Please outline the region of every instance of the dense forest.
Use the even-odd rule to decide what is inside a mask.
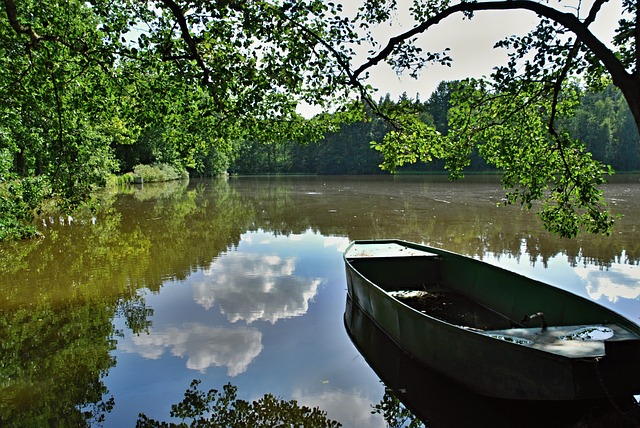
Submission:
[[[323,139],[310,142],[295,140],[284,141],[277,143],[265,143],[258,141],[246,141],[238,144],[237,153],[229,168],[231,174],[250,174],[290,173],[305,174],[379,174],[385,172],[379,168],[384,158],[371,142],[380,142],[389,130],[388,126],[380,117],[342,125],[338,131],[328,133]],[[580,91],[580,104],[576,107],[573,115],[563,119],[561,126],[585,144],[595,159],[610,166],[617,172],[640,171],[640,137],[631,112],[620,91],[612,84],[600,92]],[[434,126],[441,133],[446,134],[451,93],[457,82],[442,82],[426,101],[421,101],[418,94],[414,99],[405,94],[393,101],[388,93],[379,104],[389,110],[400,109],[413,111],[427,125]],[[444,161],[436,160],[429,163],[415,163],[398,168],[398,172],[444,172]],[[469,171],[480,172],[497,170],[474,151],[471,155]]]

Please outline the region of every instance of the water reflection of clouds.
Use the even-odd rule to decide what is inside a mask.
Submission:
[[[315,278],[308,278],[294,275],[296,259],[292,257],[284,257],[276,255],[267,255],[260,253],[229,252],[218,258],[204,274],[209,281],[200,282],[193,285],[194,300],[208,310],[217,302],[221,311],[231,323],[242,320],[248,323],[258,320],[263,320],[274,323],[280,319],[303,315],[308,311],[309,303],[316,294],[322,280]]]
[[[294,392],[293,397],[300,405],[305,405],[312,408],[317,407],[327,412],[329,418],[340,422],[343,426],[356,428],[361,427],[379,427],[381,428],[386,426],[385,420],[381,415],[372,413],[371,408],[372,398],[362,391],[345,391],[335,390],[330,391],[311,393],[299,391]]]
[[[348,238],[336,236],[328,236],[323,238],[323,245],[325,248],[335,246],[338,252],[343,253],[346,249],[350,242]]]
[[[344,238],[329,239],[311,232],[281,238],[265,232],[251,232],[244,235],[239,247],[222,254],[206,269],[188,279],[193,299],[187,298],[191,306],[193,301],[207,310],[217,304],[228,322],[244,321],[248,324],[258,320],[268,321],[274,324],[279,320],[303,315],[308,312],[310,305],[324,280],[318,277],[323,271],[318,258],[318,245],[327,248],[344,248],[348,241]],[[201,321],[204,313],[200,310],[180,310],[180,301],[171,302],[171,319],[178,310],[183,321],[178,323],[166,322],[162,312],[158,310],[154,315],[154,327],[150,333],[128,337],[118,345],[122,351],[138,354],[145,358],[159,359],[168,354],[186,359],[186,368],[203,372],[210,367],[225,367],[229,376],[235,376],[244,372],[262,351],[262,333],[255,327],[212,326],[202,322],[185,322],[187,317],[194,317]],[[176,284],[162,288],[167,299],[180,298],[180,292],[186,288]],[[291,239],[296,241],[295,249],[291,249]],[[164,307],[164,303],[158,301],[157,306]]]
[[[181,328],[172,326],[160,331],[153,331],[148,334],[133,336],[131,343],[123,344],[121,349],[127,352],[135,352],[145,358],[159,359],[168,348],[173,356],[187,357],[186,368],[203,372],[211,366],[220,367],[226,367],[228,376],[235,376],[245,371],[249,365],[262,351],[262,333],[255,329],[249,328],[231,328],[213,327],[198,323],[184,324]]]
[[[615,303],[620,299],[640,299],[640,268],[636,266],[632,266],[619,264],[615,264],[605,270],[595,265],[590,265],[575,270],[576,274],[584,281],[588,295],[595,300],[599,300],[605,298],[610,302]]]

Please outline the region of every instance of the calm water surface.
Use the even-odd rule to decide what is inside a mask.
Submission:
[[[373,356],[345,331],[346,287],[341,253],[351,239],[395,237],[442,247],[516,270],[597,301],[640,323],[640,184],[637,176],[625,176],[606,186],[606,196],[614,213],[621,215],[612,237],[586,236],[567,241],[543,232],[535,216],[514,207],[498,207],[503,195],[496,177],[477,177],[453,184],[440,177],[325,177],[243,178],[133,187],[119,194],[105,195],[104,210],[98,217],[48,218],[42,223],[43,240],[0,245],[0,426],[95,425],[111,427],[134,426],[139,414],[167,421],[171,404],[180,402],[192,379],[202,379],[202,389],[220,389],[229,382],[238,387],[239,398],[253,401],[268,393],[312,407],[319,407],[346,427],[385,427],[383,416],[371,412],[373,406],[389,399],[390,388],[430,426],[507,425],[533,410],[484,400],[427,373],[403,379],[385,376],[384,367],[411,365],[380,338],[381,350]],[[558,414],[546,410],[537,422],[550,427]],[[576,418],[586,420],[589,411],[579,410]],[[428,407],[425,411],[416,408],[415,399]],[[379,367],[376,355],[389,360]]]

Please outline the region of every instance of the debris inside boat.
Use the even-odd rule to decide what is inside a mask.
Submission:
[[[445,287],[439,287],[429,290],[408,289],[389,291],[389,295],[420,312],[433,317],[452,324],[472,329],[483,330],[499,330],[511,328],[519,325],[506,317],[474,301],[463,295]]]

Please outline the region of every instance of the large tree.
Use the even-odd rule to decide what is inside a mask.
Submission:
[[[336,61],[310,34],[335,45],[348,28],[332,18],[339,12],[317,0],[282,3],[266,1],[208,1],[160,0],[154,1],[116,0],[2,0],[0,4],[0,184],[0,238],[6,235],[4,217],[25,218],[25,211],[36,206],[41,196],[55,199],[70,210],[87,199],[95,185],[103,183],[107,173],[131,167],[137,160],[173,163],[183,167],[223,170],[237,140],[280,141],[289,137],[313,135],[313,127],[299,125],[304,120],[295,112],[298,101],[320,104],[333,100],[345,100],[346,92],[335,92]],[[28,186],[15,184],[28,182],[27,177],[41,177]]]
[[[608,23],[611,28],[616,28],[613,40],[600,40],[591,30],[607,0],[577,1],[536,1],[524,0],[451,2],[447,0],[415,1],[410,9],[416,23],[414,27],[389,39],[366,60],[349,71],[352,85],[359,86],[363,76],[381,62],[387,62],[400,71],[415,73],[430,63],[450,64],[452,60],[447,52],[426,53],[415,44],[419,36],[456,14],[469,19],[482,12],[497,14],[517,9],[538,18],[538,24],[525,36],[506,35],[494,47],[510,49],[507,64],[496,66],[489,79],[466,79],[453,94],[448,136],[443,136],[406,117],[390,117],[396,128],[376,147],[385,154],[385,167],[392,170],[406,162],[444,158],[454,177],[459,177],[469,162],[469,155],[475,148],[490,163],[503,170],[508,203],[520,202],[530,209],[536,201],[542,200],[539,213],[547,228],[563,236],[574,236],[582,229],[594,232],[609,232],[613,220],[607,211],[598,187],[612,170],[592,159],[584,144],[562,128],[562,119],[573,114],[582,85],[599,90],[611,82],[620,89],[634,116],[636,124],[640,129],[639,19],[636,1],[621,0],[622,14],[617,22]],[[399,2],[365,1],[360,15],[366,26],[392,19]],[[361,86],[363,99],[368,100],[366,90]],[[464,20],[460,25],[460,31],[464,31]]]
[[[179,155],[189,161],[194,152],[206,145],[225,149],[233,140],[246,135],[270,137],[271,127],[265,126],[266,121],[278,121],[277,137],[282,138],[282,132],[309,132],[298,125],[297,102],[321,103],[342,98],[332,81],[337,69],[335,58],[328,56],[315,40],[309,41],[311,33],[334,45],[343,37],[340,22],[326,24],[338,11],[329,9],[319,0],[291,2],[283,5],[267,1],[232,2],[224,0],[212,1],[54,0],[3,0],[0,39],[3,65],[0,75],[0,85],[5,89],[0,105],[3,116],[2,147],[13,154],[18,172],[45,172],[45,161],[35,167],[24,160],[30,158],[26,152],[35,150],[39,142],[27,132],[37,128],[43,144],[57,144],[60,151],[44,150],[49,154],[58,155],[81,137],[72,135],[74,130],[83,130],[78,122],[85,116],[97,127],[109,124],[99,135],[116,137],[112,144],[126,144],[148,131],[161,128],[164,138],[174,142]],[[119,129],[113,118],[121,119],[134,128]],[[119,135],[126,131],[129,139]]]
[[[143,2],[131,0],[2,0],[4,11],[0,36],[1,59],[0,86],[6,90],[1,99],[0,160],[12,158],[12,173],[47,176],[55,194],[73,200],[102,170],[112,168],[113,148],[160,135],[151,146],[162,157],[174,157],[193,167],[207,153],[229,153],[238,139],[276,141],[307,132],[295,110],[301,101],[326,107],[349,104],[357,97],[369,110],[388,120],[393,129],[376,147],[385,155],[384,167],[392,170],[403,163],[442,157],[456,178],[468,164],[469,154],[477,150],[487,161],[503,170],[508,202],[520,201],[528,207],[542,199],[541,216],[547,228],[565,236],[574,236],[582,227],[593,232],[607,232],[612,224],[597,187],[609,169],[592,159],[582,144],[558,125],[560,117],[570,115],[577,100],[577,85],[602,86],[610,81],[621,89],[638,125],[640,121],[640,88],[637,64],[638,15],[636,1],[621,0],[622,12],[614,39],[608,44],[589,31],[607,0],[577,1],[567,7],[567,2],[522,0],[486,1],[413,0],[410,7],[396,1],[366,0],[351,18],[334,2],[319,0],[154,0]],[[508,64],[497,66],[490,79],[463,81],[453,94],[448,135],[443,135],[406,110],[390,111],[375,102],[367,78],[379,62],[388,62],[398,71],[415,75],[428,63],[451,64],[448,52],[425,52],[414,44],[418,37],[453,14],[472,18],[477,12],[501,13],[507,10],[521,10],[539,18],[539,24],[525,37],[508,36],[495,46],[510,49]],[[413,28],[380,44],[371,28],[392,19],[398,7],[409,9],[416,23]],[[370,45],[370,56],[362,62],[359,46]]]

